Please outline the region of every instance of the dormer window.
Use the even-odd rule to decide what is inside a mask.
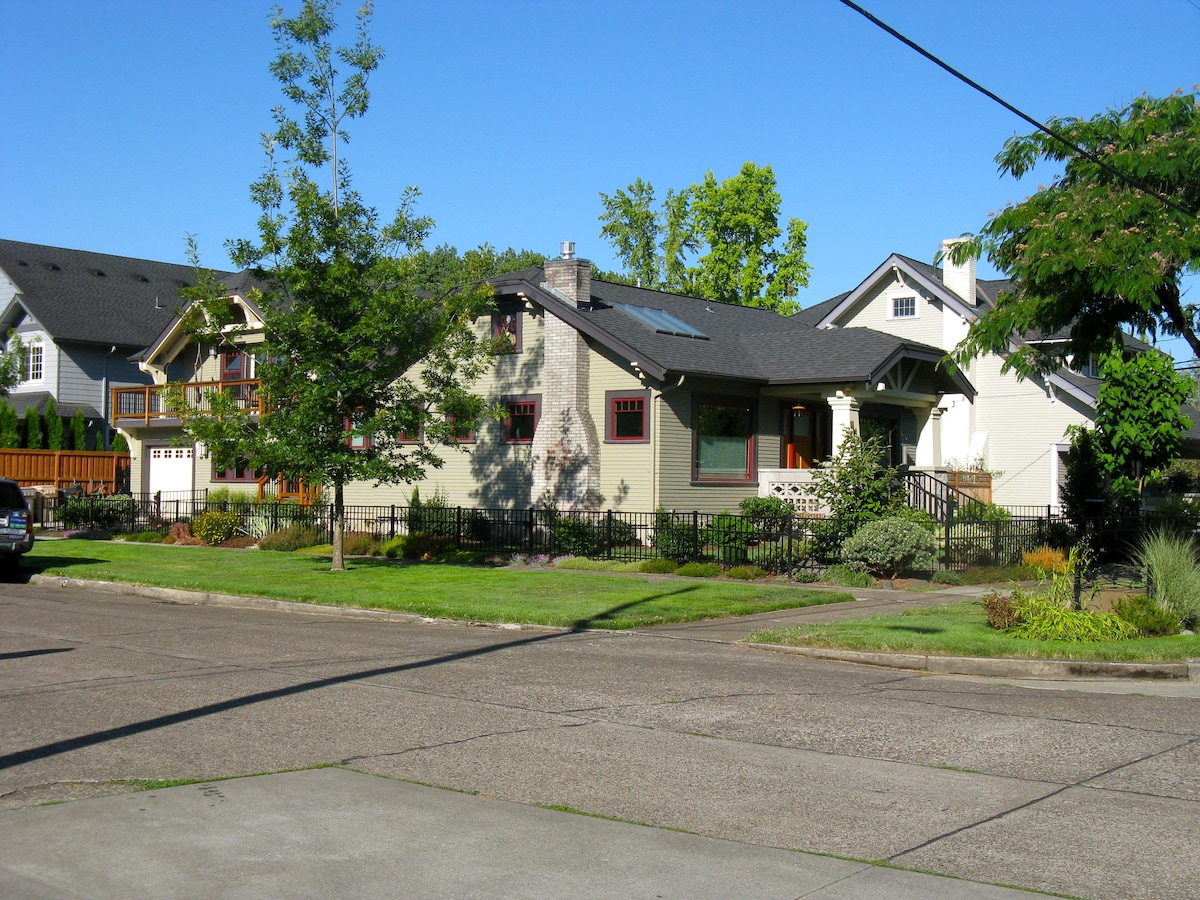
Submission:
[[[41,382],[44,378],[44,349],[42,343],[32,343],[25,346],[25,368],[23,380],[27,382]]]
[[[916,317],[917,313],[916,297],[912,295],[893,296],[891,299],[890,318],[911,318]]]

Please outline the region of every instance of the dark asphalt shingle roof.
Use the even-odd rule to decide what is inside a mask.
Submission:
[[[863,381],[882,376],[884,366],[902,353],[936,362],[943,354],[939,349],[866,328],[819,330],[795,316],[786,317],[767,310],[722,303],[592,279],[590,308],[571,310],[592,333],[603,335],[607,345],[626,348],[632,362],[651,363],[669,373],[731,378],[748,382],[791,384]],[[704,335],[706,339],[659,333],[620,308],[616,304],[663,310]],[[537,287],[545,280],[541,269],[504,276],[497,293],[520,290],[515,280]]]
[[[189,266],[0,239],[0,268],[16,283],[20,301],[56,342],[70,341],[140,348],[150,344],[174,318],[182,303],[177,291],[194,279],[194,270]],[[220,279],[237,277],[230,273],[218,273]]]

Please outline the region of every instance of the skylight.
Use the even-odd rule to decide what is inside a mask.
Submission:
[[[680,336],[703,340],[708,340],[708,336],[662,309],[636,306],[620,303],[612,304],[625,313],[658,333]]]

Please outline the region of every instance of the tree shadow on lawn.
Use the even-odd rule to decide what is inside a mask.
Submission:
[[[918,626],[894,624],[885,626],[886,630],[896,631],[900,631],[917,634],[928,635],[944,633],[946,629],[941,627],[931,626]]]
[[[315,679],[270,690],[261,691],[57,741],[0,756],[0,770],[6,769],[81,749],[262,703],[379,676],[424,669],[483,656],[510,649],[559,639],[582,632],[599,623],[631,608],[663,597],[695,590],[695,586],[687,585],[673,590],[623,603],[601,613],[578,621],[560,631],[538,634],[464,651],[455,652],[418,661],[367,669],[340,675]]]

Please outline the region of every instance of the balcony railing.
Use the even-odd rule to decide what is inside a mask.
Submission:
[[[141,425],[147,427],[155,423],[168,424],[165,420],[179,420],[182,411],[175,409],[166,395],[167,385],[112,388],[111,425],[124,427]],[[204,413],[212,411],[212,396],[218,392],[223,392],[232,397],[239,409],[254,414],[262,414],[262,401],[259,390],[260,382],[255,379],[217,382],[194,382],[181,385],[186,405],[192,410]]]

